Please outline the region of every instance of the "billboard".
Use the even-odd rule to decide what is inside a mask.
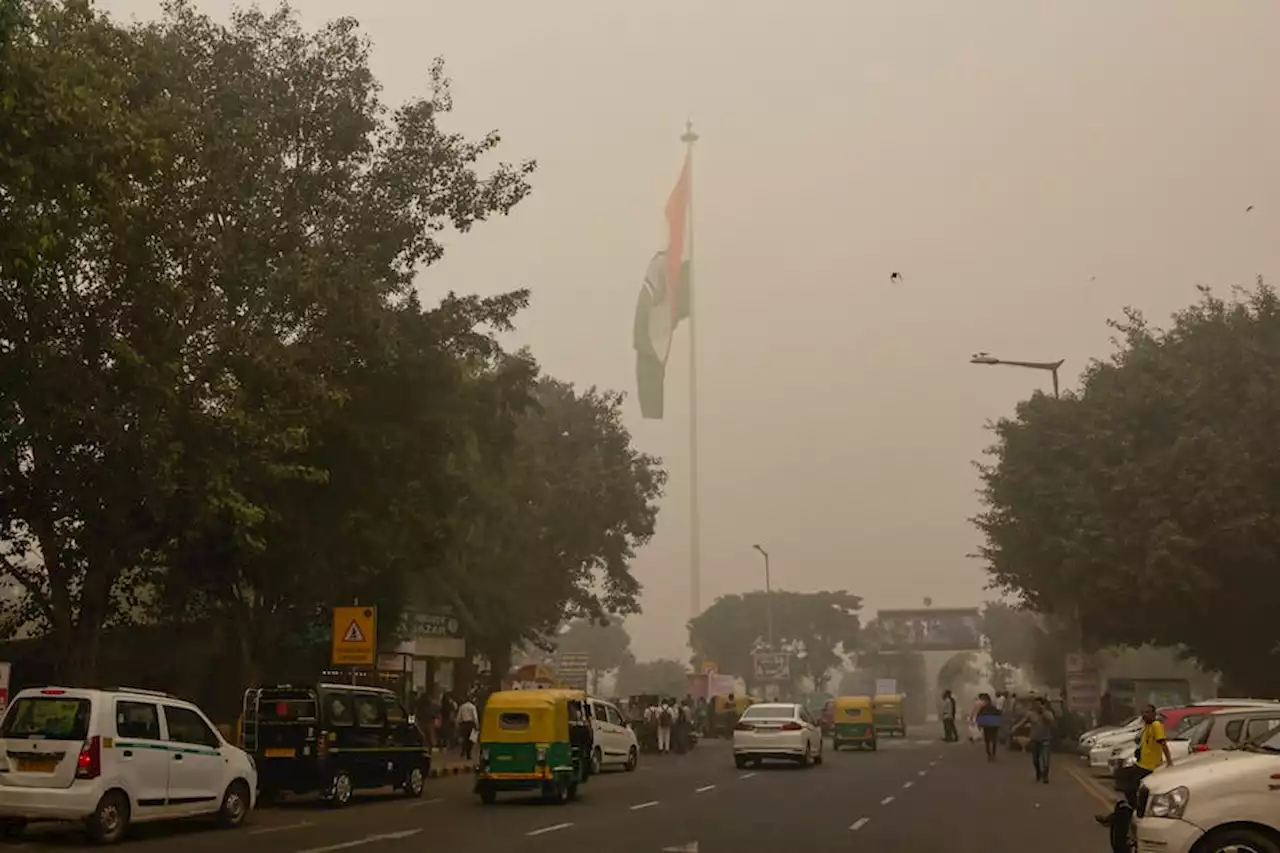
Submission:
[[[969,651],[981,649],[980,617],[978,608],[923,608],[919,609],[878,610],[877,619],[882,636],[881,647],[885,650],[910,651]]]
[[[790,654],[783,652],[755,652],[754,657],[755,680],[759,682],[783,682],[790,681]]]

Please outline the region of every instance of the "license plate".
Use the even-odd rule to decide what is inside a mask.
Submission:
[[[17,769],[21,772],[50,773],[54,772],[58,765],[57,759],[42,759],[18,758],[16,761]]]
[[[269,758],[293,758],[296,754],[296,750],[292,748],[271,748],[265,750],[265,756]]]

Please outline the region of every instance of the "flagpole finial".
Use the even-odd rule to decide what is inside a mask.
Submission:
[[[699,135],[693,130],[693,124],[691,120],[687,120],[685,133],[681,137],[681,141],[689,145],[691,145],[699,139]]]

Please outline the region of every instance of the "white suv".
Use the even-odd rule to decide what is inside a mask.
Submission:
[[[20,834],[29,820],[83,821],[93,841],[110,844],[122,839],[131,823],[210,815],[226,826],[240,826],[254,806],[258,774],[250,755],[226,742],[197,706],[167,694],[127,688],[105,690],[49,687],[22,690],[11,703],[0,727],[0,826],[7,837]]]
[[[609,702],[592,698],[590,702],[593,719],[594,745],[592,772],[600,772],[602,768],[610,766],[621,767],[629,772],[637,769],[639,753],[637,737],[617,707]]]

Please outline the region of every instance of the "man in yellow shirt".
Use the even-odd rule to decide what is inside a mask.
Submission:
[[[1167,745],[1165,728],[1154,705],[1149,704],[1143,708],[1141,715],[1144,723],[1138,738],[1134,766],[1118,771],[1124,774],[1122,786],[1124,799],[1118,802],[1113,813],[1096,816],[1100,824],[1110,827],[1113,850],[1128,851],[1128,830],[1137,801],[1139,788],[1142,780],[1164,764],[1173,765],[1172,757]]]

